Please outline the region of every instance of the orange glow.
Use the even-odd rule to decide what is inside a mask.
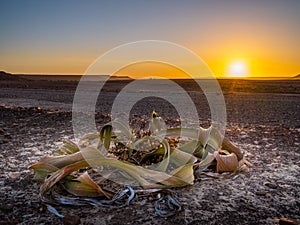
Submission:
[[[125,75],[130,77],[134,79],[146,77],[148,78],[153,77],[161,77],[174,79],[183,78],[187,79],[190,78],[186,73],[179,69],[173,66],[164,63],[154,62],[139,62],[141,63],[137,63],[129,65],[125,67],[118,71],[115,75]]]
[[[217,78],[244,77],[291,77],[300,73],[300,69],[299,62],[294,60],[275,55],[272,57],[268,51],[259,50],[260,46],[254,44],[250,47],[246,47],[240,42],[236,42],[236,46],[240,46],[240,50],[235,50],[233,44],[226,47],[221,45],[215,47],[216,50],[205,49],[195,49],[195,43],[188,47],[207,63],[209,67]],[[87,54],[78,56],[76,53],[68,54],[43,54],[36,56],[31,55],[30,53],[26,54],[14,54],[0,55],[1,69],[8,72],[18,74],[43,74],[80,75],[84,74],[89,65],[101,54]],[[133,78],[137,78],[143,76],[164,76],[168,78],[189,78],[188,75],[176,68],[164,64],[145,62],[126,67],[119,71],[117,75],[127,75]],[[237,61],[241,61],[244,66],[238,66],[233,64]],[[245,45],[249,43],[245,39]]]
[[[248,70],[248,66],[244,61],[238,60],[240,61],[234,61],[228,65],[227,74],[227,76],[232,77],[247,77],[249,73]]]

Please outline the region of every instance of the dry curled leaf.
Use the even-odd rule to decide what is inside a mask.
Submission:
[[[68,192],[77,196],[96,197],[100,196],[104,196],[108,198],[112,197],[111,196],[103,190],[102,190],[100,186],[94,182],[87,172],[85,172],[78,177],[78,178],[70,180],[65,181],[63,185],[64,187]]]
[[[236,171],[239,165],[238,159],[235,153],[233,153],[226,155],[222,155],[218,153],[220,152],[216,152],[215,155],[215,156],[217,163],[217,172],[231,172]]]

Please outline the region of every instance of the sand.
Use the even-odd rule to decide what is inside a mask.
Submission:
[[[100,207],[70,207],[56,206],[57,210],[64,215],[68,215],[79,218],[82,224],[278,224],[278,218],[286,217],[300,221],[300,81],[265,81],[221,80],[221,86],[224,92],[228,117],[226,136],[244,151],[246,159],[253,164],[248,173],[243,173],[230,178],[211,178],[203,175],[197,178],[194,185],[174,190],[182,206],[182,210],[172,217],[162,218],[154,214],[154,203],[158,198],[157,194],[134,199],[130,205],[120,209],[111,209]],[[46,209],[39,199],[39,184],[32,181],[33,172],[27,169],[28,165],[38,161],[41,157],[52,154],[62,143],[63,139],[73,139],[72,120],[71,113],[73,97],[77,82],[37,81],[18,81],[14,82],[2,81],[0,85],[0,207],[0,224],[62,224],[61,220]],[[169,126],[176,123],[177,115],[174,107],[159,99],[147,99],[135,105],[131,113],[136,118],[147,118],[151,113],[153,106],[157,109],[163,118],[167,120]],[[109,121],[110,106],[119,90],[130,81],[113,81],[106,86],[98,102],[96,120],[98,128]],[[208,126],[210,122],[210,112],[205,97],[194,88],[189,81],[177,81],[189,90],[190,94],[200,108],[199,113],[200,121],[204,126]]]

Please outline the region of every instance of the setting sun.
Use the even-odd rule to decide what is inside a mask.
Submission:
[[[241,61],[234,61],[229,65],[228,72],[227,71],[228,76],[235,77],[245,77],[249,75],[248,66],[245,62]]]

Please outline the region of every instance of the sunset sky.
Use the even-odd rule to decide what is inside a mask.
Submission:
[[[103,53],[121,44],[133,41],[155,39],[173,42],[188,48],[193,51],[205,61],[217,77],[236,76],[292,76],[300,74],[300,0],[257,0],[247,1],[229,0],[219,1],[215,0],[181,1],[174,0],[164,1],[160,0],[100,1],[58,0],[54,1],[28,0],[24,1],[10,0],[1,0],[0,27],[0,69],[11,73],[48,74],[83,74],[91,63]]]

